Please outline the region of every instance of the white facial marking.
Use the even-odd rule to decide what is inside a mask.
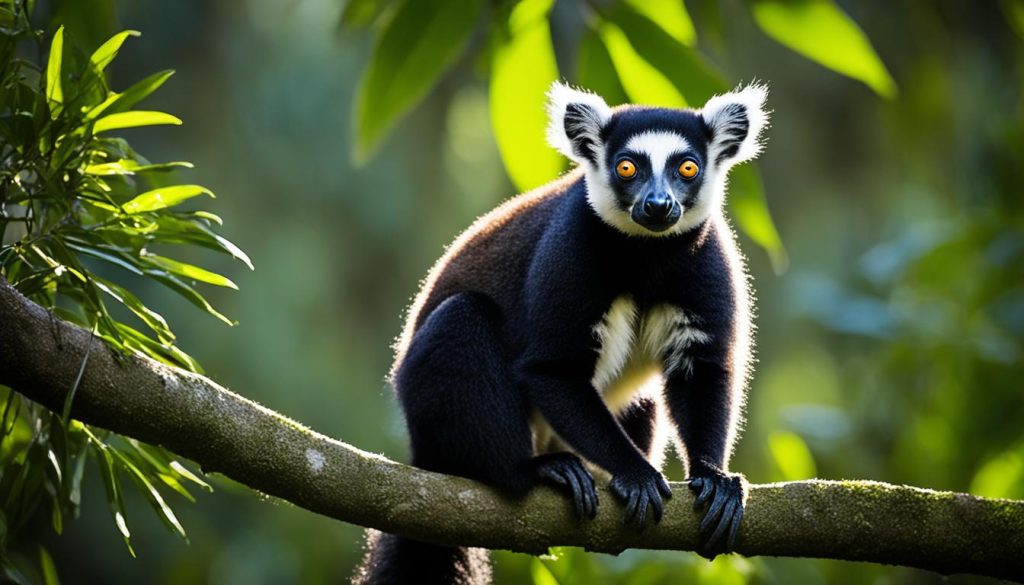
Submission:
[[[685,152],[691,148],[687,140],[675,132],[663,131],[645,131],[631,137],[627,142],[625,148],[630,151],[646,154],[650,160],[653,173],[663,173],[668,159],[673,154]]]

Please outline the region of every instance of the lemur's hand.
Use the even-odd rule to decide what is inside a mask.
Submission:
[[[592,519],[596,516],[598,499],[593,478],[577,455],[566,452],[561,452],[537,456],[532,461],[533,471],[540,479],[554,484],[571,493],[577,518],[588,517]]]
[[[694,511],[708,504],[705,514],[700,526],[700,536],[701,544],[697,552],[710,560],[719,554],[732,552],[744,510],[746,490],[746,480],[742,475],[726,473],[718,470],[712,470],[706,473],[689,479],[689,488],[697,494],[694,504]]]
[[[663,498],[671,498],[671,491],[663,475],[653,467],[648,464],[645,468],[633,472],[618,474],[612,480],[609,487],[614,494],[626,503],[625,523],[636,523],[638,530],[643,530],[649,505],[653,510],[655,523],[660,522],[663,514]]]

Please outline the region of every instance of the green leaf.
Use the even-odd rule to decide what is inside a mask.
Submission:
[[[178,118],[166,113],[154,111],[129,111],[111,114],[97,120],[93,127],[93,132],[97,134],[108,131],[118,129],[159,125],[181,125],[182,121]]]
[[[890,99],[896,96],[897,89],[895,83],[864,33],[852,19],[830,0],[760,0],[754,4],[753,11],[756,21],[763,31],[778,42],[832,70],[863,82],[880,95]]]
[[[127,30],[116,34],[101,45],[90,57],[90,61],[97,70],[101,73],[116,56],[120,48],[124,42],[129,36],[136,37],[141,36],[140,32],[133,30]]]
[[[203,296],[190,286],[183,282],[178,278],[163,271],[151,270],[147,270],[146,274],[177,293],[193,304],[219,320],[230,326],[236,325],[236,323],[217,311]]]
[[[589,28],[582,34],[577,60],[577,72],[576,79],[581,87],[585,88],[601,96],[608,103],[614,105],[628,102],[628,98],[615,72],[614,65],[608,52],[596,29]]]
[[[238,290],[237,285],[229,279],[223,276],[189,264],[184,263],[168,258],[152,254],[148,254],[143,257],[150,264],[186,278],[215,285]]]
[[[774,270],[777,274],[785,271],[788,265],[788,257],[769,211],[761,178],[756,166],[752,164],[744,164],[733,168],[730,172],[728,201],[730,213],[740,230],[768,252]]]
[[[345,5],[339,23],[343,29],[352,29],[366,26],[372,24],[394,3],[389,0],[349,0]]]
[[[134,84],[121,93],[113,93],[103,102],[88,112],[86,119],[93,119],[107,111],[113,113],[126,111],[141,101],[159,88],[174,74],[174,70],[165,70],[151,75]]]
[[[182,202],[199,195],[205,195],[214,196],[212,192],[204,187],[197,185],[179,185],[160,188],[142,193],[126,203],[122,207],[125,213],[132,214],[157,210],[174,206]]]
[[[544,148],[547,119],[545,104],[547,91],[558,77],[558,72],[547,17],[552,4],[552,0],[524,0],[517,5],[510,18],[510,38],[494,52],[490,88],[490,105],[491,123],[502,158],[510,176],[520,190],[529,190],[553,179],[564,169],[565,161],[554,149]]]
[[[179,462],[175,460],[170,462],[170,465],[173,470],[181,476],[198,485],[209,492],[213,492],[213,487],[194,474]]]
[[[44,585],[60,585],[57,569],[51,556],[47,550],[42,546],[39,546],[39,552],[40,562],[43,581]]]
[[[802,480],[816,477],[817,471],[813,457],[806,444],[800,436],[790,432],[777,432],[769,435],[768,440],[768,445],[774,461],[784,481],[791,481]]]
[[[622,85],[632,102],[640,104],[665,107],[682,108],[687,106],[686,100],[669,79],[645,60],[637,53],[627,37],[619,27],[607,21],[599,25],[599,33],[606,46]]]
[[[97,452],[97,459],[101,468],[101,476],[107,495],[108,503],[114,518],[115,524],[132,558],[136,556],[130,541],[131,535],[126,523],[124,506],[120,483],[117,477],[110,448],[89,432],[91,439]]]
[[[425,97],[441,76],[453,63],[466,46],[477,23],[484,0],[438,0],[430,3],[414,0],[404,0],[377,39],[369,65],[359,83],[355,109],[356,144],[354,152],[357,162],[366,160],[386,133],[392,128],[399,118]]]
[[[131,460],[119,451],[111,449],[111,451],[117,458],[123,468],[128,471],[130,475],[140,487],[152,507],[164,523],[167,528],[187,541],[187,534],[171,508],[167,504],[159,492],[145,474],[135,466]]]
[[[531,562],[530,571],[533,585],[559,585],[559,582],[545,564],[539,558],[533,558]]]
[[[691,105],[698,107],[715,94],[723,93],[729,89],[722,76],[709,65],[696,49],[681,44],[656,23],[645,15],[624,4],[610,12],[610,19],[618,25],[626,35],[630,44],[639,56],[666,77]]]
[[[51,111],[51,118],[56,119],[59,107],[63,102],[63,96],[61,76],[63,49],[64,26],[61,26],[56,32],[52,41],[48,61],[46,72],[46,95]]]
[[[655,23],[676,41],[685,45],[692,46],[696,43],[696,30],[682,0],[625,0],[628,5]]]
[[[117,161],[108,163],[91,164],[86,166],[82,169],[83,173],[99,176],[126,175],[133,175],[138,172],[152,172],[169,171],[179,168],[193,168],[192,163],[182,161],[154,164],[141,164],[132,159],[122,159]]]
[[[971,482],[970,493],[989,498],[1019,498],[1024,497],[1024,447],[1014,451],[1007,451],[987,461],[978,471]]]
[[[141,276],[143,273],[139,265],[139,261],[133,256],[123,251],[111,246],[105,245],[97,245],[75,238],[68,236],[65,243],[67,247],[76,251],[105,261],[118,266],[135,274]]]
[[[175,337],[165,319],[158,313],[148,308],[132,292],[93,274],[93,280],[96,286],[123,305],[142,320],[164,342],[172,342]]]

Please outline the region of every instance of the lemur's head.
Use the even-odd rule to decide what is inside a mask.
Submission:
[[[634,106],[609,107],[600,96],[555,82],[549,93],[549,143],[585,169],[588,202],[604,222],[629,235],[662,236],[683,233],[703,223],[723,199],[727,172],[733,165],[754,158],[761,151],[760,134],[768,122],[764,104],[767,91],[763,85],[751,85],[733,92],[713,97],[698,111]]]

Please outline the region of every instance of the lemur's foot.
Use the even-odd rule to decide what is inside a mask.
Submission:
[[[578,456],[567,452],[560,452],[537,456],[532,461],[534,473],[541,479],[554,484],[570,492],[573,499],[575,511],[577,518],[588,517],[592,519],[597,515],[598,498],[593,478]]]
[[[694,504],[694,510],[698,510],[706,504],[708,506],[700,526],[700,547],[696,552],[709,560],[720,554],[732,552],[744,511],[746,488],[746,482],[742,475],[736,474],[713,474],[689,479],[689,488],[697,494]]]

